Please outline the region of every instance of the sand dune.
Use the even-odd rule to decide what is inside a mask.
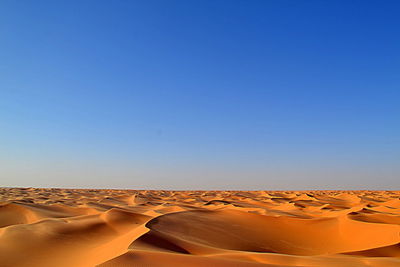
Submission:
[[[0,188],[0,266],[196,266],[400,266],[400,191],[311,191],[307,192],[239,191],[159,191],[9,188]]]

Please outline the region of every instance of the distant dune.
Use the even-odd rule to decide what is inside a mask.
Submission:
[[[123,190],[55,189],[17,188],[0,188],[0,267],[29,266],[43,266],[144,266],[210,267],[253,266],[374,266],[381,267],[400,266],[400,191],[394,191],[232,191],[147,191]]]

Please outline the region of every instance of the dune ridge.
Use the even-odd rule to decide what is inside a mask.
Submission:
[[[400,266],[400,191],[182,191],[78,189],[0,188],[0,266],[201,266],[379,266]]]

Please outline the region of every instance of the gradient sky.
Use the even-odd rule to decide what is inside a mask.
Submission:
[[[159,189],[244,189],[265,190],[284,189],[400,189],[400,1],[148,1],[24,1],[2,0],[0,8],[0,186]]]

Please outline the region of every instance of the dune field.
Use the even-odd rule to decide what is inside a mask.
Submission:
[[[250,266],[400,266],[400,192],[396,191],[185,191],[148,191],[124,190],[7,188],[0,188],[0,266],[162,266]]]

